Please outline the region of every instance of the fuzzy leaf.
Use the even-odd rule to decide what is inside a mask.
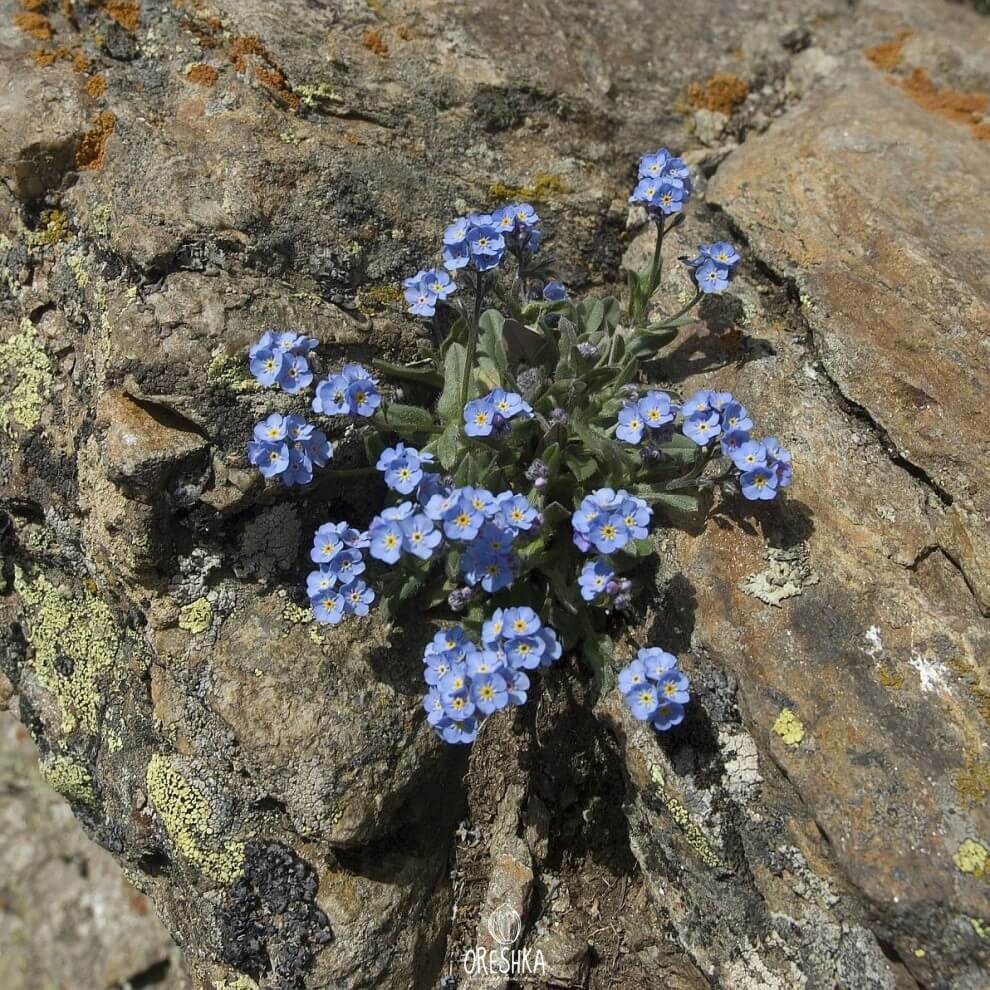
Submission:
[[[383,419],[385,424],[397,432],[434,432],[438,430],[429,411],[421,407],[396,403],[390,403],[384,410]]]
[[[454,342],[447,350],[444,367],[444,384],[443,391],[437,403],[437,412],[445,424],[461,423],[463,417],[463,411],[460,398],[463,379],[465,374],[466,350],[464,346]]]
[[[407,381],[438,389],[442,388],[445,379],[433,367],[415,368],[393,364],[379,359],[373,359],[372,367],[381,372],[388,377],[399,380]]]
[[[512,356],[517,360],[522,358],[532,365],[538,361],[541,352],[545,345],[545,336],[539,333],[517,321],[509,319],[505,321],[502,327],[502,333],[505,345]]]
[[[456,465],[461,452],[460,439],[461,427],[459,421],[450,424],[434,442],[435,453],[442,467],[449,472]]]

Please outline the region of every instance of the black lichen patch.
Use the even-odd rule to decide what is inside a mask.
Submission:
[[[320,947],[332,941],[333,935],[327,915],[314,903],[319,884],[316,871],[289,848],[281,844],[250,841],[245,845],[244,875],[232,886],[224,903],[217,911],[217,921],[221,932],[223,961],[256,979],[266,978],[265,985],[273,990],[295,990],[304,986],[304,976]]]

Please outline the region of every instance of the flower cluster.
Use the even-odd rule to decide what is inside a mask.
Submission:
[[[584,498],[571,518],[574,544],[583,552],[589,552],[592,547],[601,554],[610,554],[625,547],[630,541],[646,538],[653,511],[643,499],[633,496],[623,489],[600,488]]]
[[[640,649],[636,658],[621,671],[618,678],[618,686],[633,714],[637,720],[650,722],[655,729],[664,732],[683,721],[685,704],[689,701],[689,680],[679,669],[677,658],[672,654],[655,647]]]
[[[279,477],[283,484],[288,487],[307,484],[313,479],[314,467],[324,467],[333,456],[333,447],[323,432],[315,428],[298,415],[283,416],[278,414],[273,414],[254,426],[254,439],[247,444],[249,462],[257,467],[265,478]]]
[[[674,156],[666,149],[660,149],[653,153],[644,155],[639,161],[638,180],[630,199],[631,203],[643,205],[653,216],[670,215],[680,212],[691,197],[692,185],[688,168],[682,159]]]
[[[726,242],[715,242],[708,245],[699,245],[696,257],[682,259],[691,270],[699,291],[706,294],[718,294],[725,291],[735,273],[741,257],[734,247]]]
[[[733,399],[732,394],[703,390],[690,397],[683,405],[683,433],[701,447],[719,437],[722,452],[740,472],[739,482],[742,493],[748,500],[769,500],[774,498],[779,490],[788,486],[792,477],[791,455],[776,438],[768,437],[759,442],[751,439],[752,421],[745,407]]]
[[[471,639],[463,627],[453,626],[438,633],[424,651],[424,677],[428,690],[423,702],[428,722],[443,739],[450,743],[471,743],[476,738],[480,722],[485,717],[504,708],[525,704],[530,683],[527,671],[552,665],[562,654],[562,647],[553,629],[543,625],[534,610],[526,606],[496,610],[482,626],[480,646]]]
[[[319,567],[307,576],[307,593],[317,623],[336,625],[348,614],[363,616],[368,614],[376,593],[358,576],[365,572],[366,566],[362,550],[369,546],[368,534],[349,527],[347,523],[328,523],[317,529],[310,558]]]
[[[507,252],[518,255],[536,251],[542,239],[542,231],[539,226],[540,219],[532,206],[524,203],[506,205],[490,214],[473,213],[456,219],[443,231],[442,262],[447,271],[439,269],[425,269],[404,280],[403,287],[409,313],[428,318],[434,316],[437,303],[446,299],[455,292],[457,287],[450,274],[469,267],[479,273],[490,271],[501,265]],[[557,282],[551,294],[559,293]]]
[[[404,552],[425,560],[430,559],[442,544],[448,548],[457,547],[458,569],[470,587],[480,586],[490,594],[513,584],[517,563],[513,546],[521,534],[534,534],[541,522],[540,515],[524,496],[508,491],[495,495],[483,488],[445,486],[436,474],[423,474],[420,466],[429,455],[399,445],[384,451],[378,467],[404,488],[418,474],[417,506],[411,500],[386,509],[372,520],[369,530],[371,556],[390,566],[398,562]]]
[[[640,444],[645,432],[650,436],[655,436],[648,431],[659,431],[668,424],[672,423],[676,415],[678,408],[665,393],[651,390],[642,398],[634,402],[627,402],[619,412],[616,433],[617,438],[631,444]]]
[[[346,415],[366,418],[372,416],[381,404],[381,397],[375,381],[362,365],[354,363],[344,364],[340,373],[323,380],[317,386],[312,406],[315,412],[327,415]]]
[[[500,434],[508,430],[508,421],[518,415],[531,419],[534,415],[532,407],[518,394],[500,389],[496,389],[483,397],[468,402],[465,406],[463,412],[465,435],[472,437],[481,437]]]
[[[306,357],[318,345],[315,339],[289,332],[276,333],[272,331],[265,331],[262,336],[249,350],[249,364],[251,373],[262,386],[267,387],[277,384],[283,391],[293,395],[301,393],[309,386],[313,377]]]

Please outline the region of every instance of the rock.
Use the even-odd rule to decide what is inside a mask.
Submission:
[[[803,14],[816,36],[782,20],[779,2],[755,0],[726,17],[673,19],[662,5],[547,2],[486,11],[439,4],[216,0],[210,5],[44,4],[44,40],[3,19],[0,259],[0,680],[87,833],[112,852],[182,945],[196,986],[421,990],[464,978],[464,960],[503,901],[521,916],[516,948],[543,952],[559,982],[671,987],[984,987],[987,968],[987,568],[983,229],[977,221],[989,186],[982,126],[959,96],[986,91],[985,20],[926,0],[818,1]],[[303,491],[263,482],[245,460],[245,443],[263,414],[308,411],[308,401],[260,389],[245,370],[245,348],[266,327],[295,327],[319,338],[318,375],[345,359],[415,361],[429,345],[398,303],[395,286],[430,255],[450,213],[522,197],[536,201],[568,287],[623,290],[621,231],[633,262],[651,250],[628,189],[634,156],[663,143],[682,154],[697,173],[690,222],[670,235],[672,256],[719,237],[746,242],[746,260],[729,296],[709,302],[654,367],[662,387],[732,389],[795,454],[796,480],[785,501],[762,509],[722,502],[693,534],[661,526],[655,587],[645,588],[629,642],[661,642],[681,656],[696,691],[685,725],[661,738],[642,728],[571,659],[539,679],[531,705],[491,720],[469,754],[441,746],[420,713],[421,645],[433,629],[422,615],[317,629],[301,591],[310,534],[328,518],[366,522],[382,494],[377,482],[327,476]],[[695,115],[682,102],[693,91],[703,103],[730,92],[733,117]],[[340,429],[334,465],[363,466],[360,437]],[[666,265],[665,289],[690,291],[683,266]]]

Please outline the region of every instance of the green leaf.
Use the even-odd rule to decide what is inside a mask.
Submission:
[[[602,325],[605,315],[605,305],[602,299],[584,301],[579,307],[579,314],[581,330],[585,333],[594,333]]]
[[[598,470],[598,465],[594,458],[586,454],[568,453],[565,456],[565,462],[576,480],[580,483],[588,480],[594,476]]]
[[[604,311],[604,324],[607,329],[609,335],[614,332],[621,319],[621,307],[618,299],[611,296],[602,300]]]
[[[505,382],[508,368],[508,362],[503,339],[503,331],[505,320],[497,310],[487,309],[481,316],[479,322],[479,353],[488,358],[497,372],[498,378],[497,386],[501,387]]]
[[[552,527],[558,523],[570,518],[571,512],[559,502],[553,502],[544,507],[543,514],[545,526]]]
[[[381,453],[385,448],[385,443],[381,436],[378,432],[367,432],[364,438],[364,444],[366,456],[370,465],[375,465]]]
[[[597,690],[599,695],[607,691],[613,675],[611,667],[614,656],[614,642],[608,634],[596,632],[589,624],[581,641],[581,654],[584,661],[593,673]],[[585,617],[584,622],[589,622]]]
[[[677,317],[665,319],[656,322],[647,327],[647,331],[653,331],[670,328],[677,328],[699,322],[699,317],[688,314],[685,314]]]
[[[696,496],[672,492],[648,485],[634,485],[632,493],[655,505],[662,505],[679,512],[692,513],[698,511],[700,503]]]
[[[447,350],[444,366],[444,384],[442,393],[437,404],[437,412],[445,424],[461,423],[463,416],[463,410],[461,404],[461,391],[463,379],[466,372],[466,349],[462,344],[454,343]]]
[[[675,339],[678,332],[676,328],[655,330],[645,330],[637,332],[628,342],[627,353],[630,358],[639,359],[653,355],[661,348]]]
[[[433,367],[415,368],[397,365],[378,359],[372,359],[372,367],[391,378],[407,381],[438,389],[442,388],[444,381],[443,377]]]
[[[452,547],[447,553],[445,565],[447,578],[452,582],[457,581],[459,573],[459,567],[461,556],[461,550]]]
[[[637,557],[644,557],[653,555],[656,549],[651,538],[643,538],[631,540],[622,547],[622,552],[630,556]]]
[[[503,323],[502,330],[504,345],[515,360],[524,359],[531,364],[536,364],[546,343],[545,336],[515,320],[508,319]]]
[[[459,422],[452,422],[433,443],[434,450],[442,467],[448,471],[454,468],[460,456],[461,448],[460,438],[461,426]]]
[[[421,407],[396,403],[390,403],[385,409],[382,418],[386,426],[398,432],[439,432],[432,415],[429,411]]]
[[[578,350],[578,341],[575,325],[565,317],[561,317],[557,327],[559,338],[559,351],[560,355],[556,369],[556,376],[558,381],[573,378],[577,373],[580,366],[580,356]]]

